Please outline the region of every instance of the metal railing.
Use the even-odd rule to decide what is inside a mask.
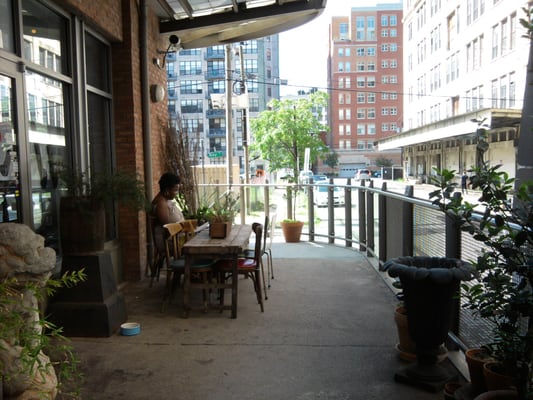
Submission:
[[[368,184],[353,184],[349,178],[343,185],[330,180],[328,184],[328,205],[321,209],[314,202],[316,184],[295,185],[287,184],[265,184],[233,185],[231,190],[240,192],[241,205],[240,222],[245,223],[264,219],[265,214],[276,213],[278,223],[286,218],[304,220],[303,238],[313,242],[321,242],[352,248],[366,255],[379,273],[385,277],[384,273],[379,271],[379,266],[389,259],[401,256],[417,256],[450,257],[466,260],[474,260],[483,246],[468,234],[461,231],[457,225],[427,199],[415,198],[412,185],[406,185],[402,194],[397,184],[394,191],[387,190],[387,181],[383,181],[381,188],[375,188],[372,181]],[[477,318],[468,310],[460,306],[459,298],[456,307],[456,317],[451,332],[457,345],[462,348],[475,347],[487,342],[490,328],[485,321]],[[344,204],[335,205],[333,198],[333,186],[340,187],[344,194]],[[201,185],[206,190],[215,190],[217,185]],[[219,185],[224,190],[228,189],[226,185]]]

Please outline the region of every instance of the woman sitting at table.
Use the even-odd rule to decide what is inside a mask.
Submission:
[[[164,241],[165,237],[165,230],[163,227],[165,224],[184,221],[184,217],[181,211],[178,207],[175,199],[179,190],[180,177],[175,174],[168,172],[162,175],[159,181],[160,191],[154,198],[151,204],[152,216],[154,219],[153,229],[155,245],[158,251],[163,252],[165,251]]]

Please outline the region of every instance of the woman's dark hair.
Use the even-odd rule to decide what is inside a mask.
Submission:
[[[176,185],[180,183],[180,179],[178,175],[175,174],[170,172],[165,172],[161,177],[158,183],[161,191],[171,188]]]

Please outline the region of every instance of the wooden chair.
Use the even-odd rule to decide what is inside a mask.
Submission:
[[[165,253],[164,249],[159,248],[156,242],[156,237],[155,233],[157,222],[156,224],[157,219],[154,215],[150,214],[149,219],[151,233],[152,245],[152,256],[148,263],[150,272],[150,288],[153,284],[154,280],[159,282],[160,271],[164,264],[165,260]]]
[[[163,301],[162,312],[166,305],[170,300],[176,289],[180,286],[181,278],[185,271],[185,260],[182,253],[182,247],[188,240],[194,236],[194,227],[190,223],[184,222],[165,224],[164,227],[168,231],[168,236],[165,241],[166,279],[166,287]],[[191,266],[191,275],[199,279],[204,283],[208,283],[211,278],[213,270],[212,268],[213,260],[196,260]],[[203,297],[204,307],[207,311],[207,290],[203,290]]]
[[[264,306],[262,293],[261,272],[262,245],[263,241],[263,225],[259,223],[252,223],[252,229],[255,235],[254,258],[250,258],[242,257],[238,259],[237,270],[238,274],[249,278],[252,280],[257,299],[260,306],[261,312],[264,312]],[[220,281],[224,281],[230,277],[233,279],[239,279],[230,275],[232,274],[233,260],[223,259],[218,261],[214,264],[214,268],[218,275]],[[222,289],[220,293],[220,304],[224,305],[224,290]]]

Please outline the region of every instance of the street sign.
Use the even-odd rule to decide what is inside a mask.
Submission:
[[[216,158],[223,157],[223,152],[221,151],[215,151],[213,152],[209,152],[207,156],[209,157],[207,158]]]

